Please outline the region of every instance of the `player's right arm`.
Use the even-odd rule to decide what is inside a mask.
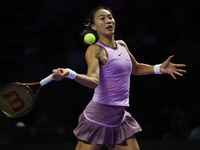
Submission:
[[[85,56],[85,57],[87,64],[87,74],[80,74],[76,73],[76,78],[75,76],[74,80],[81,84],[90,88],[96,88],[98,86],[99,80],[100,66],[99,61],[100,63],[99,59],[101,51],[101,48],[97,45],[90,45],[86,51]],[[64,78],[64,77],[69,75],[69,71],[70,70],[61,68],[63,71],[63,73],[61,74],[55,70],[57,69],[53,70],[54,74],[53,76],[53,80],[55,80],[59,81]]]
[[[100,68],[99,59],[99,55],[101,52],[101,48],[99,46],[95,45],[91,45],[91,47],[90,45],[86,51],[85,56],[85,57],[87,64],[87,73],[86,75],[82,74],[77,74],[75,79],[74,80],[81,84],[90,88],[96,88],[98,86],[99,80]]]

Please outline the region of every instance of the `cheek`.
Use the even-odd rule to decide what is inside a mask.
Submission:
[[[97,22],[99,23],[95,26],[99,29],[104,28],[104,26],[105,26],[103,22]]]
[[[115,19],[112,23],[114,26],[115,28],[116,24]]]

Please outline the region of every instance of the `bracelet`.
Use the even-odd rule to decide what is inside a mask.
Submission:
[[[155,65],[154,68],[154,73],[157,74],[164,74],[160,72],[160,68],[162,64],[157,64],[159,65]]]
[[[76,75],[76,72],[68,68],[67,69],[69,70],[69,75],[65,77],[67,78],[74,79],[75,79]]]

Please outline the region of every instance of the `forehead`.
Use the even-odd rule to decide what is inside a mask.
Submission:
[[[112,15],[111,12],[105,9],[100,9],[97,11],[96,12],[94,15],[94,17],[98,17],[102,15]]]

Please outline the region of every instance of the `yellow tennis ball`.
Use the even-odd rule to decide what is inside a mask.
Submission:
[[[84,41],[85,43],[90,45],[94,43],[96,39],[96,37],[91,33],[87,33],[84,37]]]

